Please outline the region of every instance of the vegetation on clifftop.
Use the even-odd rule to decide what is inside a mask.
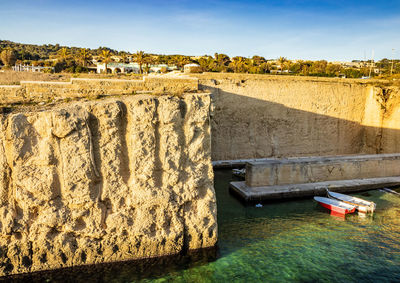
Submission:
[[[286,74],[310,76],[359,78],[365,76],[400,74],[400,60],[383,59],[378,62],[364,61],[354,61],[347,64],[328,62],[324,60],[313,61],[309,60],[289,60],[284,57],[276,59],[269,59],[256,55],[250,58],[240,56],[230,57],[224,54],[215,53],[214,56],[207,55],[201,56],[167,55],[146,54],[143,50],[132,53],[114,50],[106,47],[101,47],[94,49],[62,46],[55,44],[38,45],[17,43],[5,40],[0,40],[0,59],[4,65],[10,66],[16,63],[38,66],[54,67],[55,72],[87,73],[90,66],[94,67],[95,63],[101,62],[105,63],[118,62],[122,63],[137,62],[140,66],[140,73],[148,72],[150,65],[160,64],[175,65],[181,70],[185,64],[196,63],[200,65],[202,70],[208,72],[226,72],[260,74]]]

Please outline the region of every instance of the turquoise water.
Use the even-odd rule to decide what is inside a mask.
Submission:
[[[237,282],[400,282],[400,197],[377,190],[355,195],[377,202],[377,209],[373,217],[361,217],[356,214],[348,216],[344,219],[333,216],[310,199],[265,204],[260,208],[253,206],[245,206],[228,192],[228,184],[232,178],[230,170],[215,172],[215,187],[217,192],[219,233],[218,251],[210,250],[183,257],[167,258],[138,265],[130,263],[99,267],[94,271],[72,270],[63,274],[55,273],[42,275],[50,282],[69,279],[73,282],[86,282],[90,281],[103,282]]]
[[[218,203],[219,245],[219,256],[215,261],[191,268],[173,272],[159,278],[146,279],[142,282],[166,282],[170,281],[185,282],[267,282],[381,282],[400,281],[400,197],[376,190],[356,195],[377,202],[377,209],[373,217],[361,217],[356,214],[349,216],[344,219],[333,216],[310,199],[285,202],[264,204],[262,208],[251,206],[245,206],[228,193],[228,183],[232,179],[230,171],[215,171],[215,184]]]

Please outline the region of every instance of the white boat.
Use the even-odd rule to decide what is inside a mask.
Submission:
[[[234,169],[232,170],[232,174],[240,178],[245,178],[246,170],[245,168],[241,169]]]
[[[327,193],[329,198],[339,200],[351,205],[354,205],[359,212],[367,213],[369,212],[373,213],[377,205],[373,202],[365,200],[360,198],[354,197],[347,195],[334,192],[327,190]]]
[[[382,191],[390,193],[397,195],[400,195],[400,193],[397,192],[388,188],[383,188]]]
[[[322,197],[315,196],[314,199],[316,201],[322,206],[330,210],[331,210],[332,213],[341,215],[343,216],[349,213],[353,213],[355,211],[356,207],[353,205],[348,204],[344,202],[330,198]]]

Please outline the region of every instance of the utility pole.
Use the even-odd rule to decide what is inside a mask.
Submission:
[[[394,58],[394,53],[395,49],[393,47],[392,50],[392,61],[390,75],[394,74],[393,73]]]

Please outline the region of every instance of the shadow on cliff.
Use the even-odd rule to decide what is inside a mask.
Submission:
[[[226,160],[273,157],[337,155],[354,154],[371,154],[400,152],[400,129],[381,128],[361,124],[365,114],[360,112],[356,114],[351,112],[355,108],[360,108],[355,101],[349,100],[342,103],[344,110],[337,105],[331,105],[327,103],[313,102],[307,102],[309,106],[316,109],[329,108],[330,114],[338,108],[338,116],[345,111],[347,116],[356,117],[352,120],[360,120],[360,122],[338,118],[288,107],[282,104],[255,98],[223,90],[219,88],[200,84],[200,90],[211,92],[214,108],[211,113],[212,149],[212,160]],[[296,98],[288,97],[291,102],[297,99],[300,106],[304,104],[301,97]],[[377,113],[367,113],[374,116]]]

